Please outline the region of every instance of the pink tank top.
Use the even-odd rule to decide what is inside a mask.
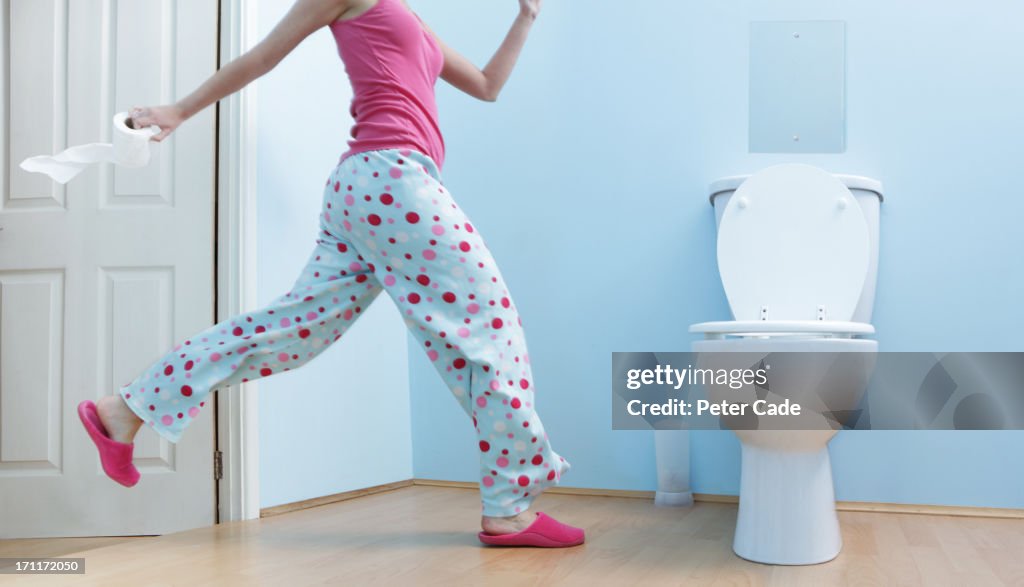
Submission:
[[[355,122],[348,150],[341,158],[361,152],[396,148],[416,150],[430,157],[440,169],[443,165],[445,153],[444,141],[439,128],[434,87],[444,65],[444,58],[440,47],[415,14],[409,11],[400,0],[379,0],[370,10],[352,19],[335,21],[330,25],[353,90],[350,112]]]

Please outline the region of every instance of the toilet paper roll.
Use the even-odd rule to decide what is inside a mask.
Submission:
[[[58,183],[65,184],[91,164],[110,162],[122,166],[135,168],[146,166],[150,159],[150,139],[161,131],[159,127],[154,125],[143,129],[130,128],[127,123],[129,118],[127,112],[120,112],[113,117],[112,143],[93,143],[71,147],[56,155],[44,155],[27,158],[19,166],[26,171],[46,174]]]

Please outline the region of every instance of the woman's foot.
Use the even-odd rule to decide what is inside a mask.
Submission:
[[[497,535],[514,534],[526,529],[535,520],[536,514],[528,511],[509,517],[495,517],[483,516],[481,522],[481,527],[486,534]]]
[[[135,436],[143,423],[126,404],[120,394],[115,394],[102,397],[97,403],[97,412],[104,427],[109,437],[117,442],[132,443]]]
[[[524,512],[516,516],[501,518],[483,517],[482,524],[484,531],[478,534],[479,540],[485,544],[497,546],[522,546],[552,548],[561,548],[575,546],[585,543],[585,531],[560,522],[542,512],[534,514]]]

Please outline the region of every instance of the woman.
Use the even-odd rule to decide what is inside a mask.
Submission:
[[[326,25],[331,29],[353,88],[352,116],[355,120],[349,147],[326,182],[317,245],[292,289],[265,308],[224,321],[182,342],[115,395],[79,405],[82,421],[96,443],[107,475],[129,487],[140,477],[131,460],[133,438],[144,422],[173,443],[201,410],[214,389],[298,368],[338,339],[382,290],[392,297],[413,334],[476,426],[481,460],[479,480],[483,505],[480,540],[490,544],[568,546],[583,543],[583,531],[526,510],[539,493],[557,482],[570,465],[553,451],[534,408],[534,389],[524,335],[509,292],[481,236],[440,182],[445,146],[438,127],[434,85],[439,76],[473,98],[495,101],[514,67],[543,0],[519,0],[520,11],[503,43],[483,71],[440,41],[401,0],[300,0],[260,45],[218,71],[196,91],[174,105],[132,109],[135,124],[162,128],[153,140],[161,141],[188,118],[268,72],[304,38]]]

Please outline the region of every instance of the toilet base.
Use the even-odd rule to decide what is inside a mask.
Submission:
[[[738,556],[754,562],[779,565],[805,565],[822,563],[834,559],[843,547],[836,511],[832,473],[827,445],[803,451],[763,447],[742,443],[740,502],[733,548]]]

